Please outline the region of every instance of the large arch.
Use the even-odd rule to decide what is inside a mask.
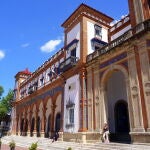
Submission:
[[[124,115],[116,116],[118,115],[117,111],[121,111],[119,112],[122,113],[126,114],[125,119],[126,117],[128,121],[129,119],[129,112],[128,108],[129,100],[130,99],[128,93],[129,89],[128,82],[128,73],[126,69],[123,66],[119,65],[110,65],[110,66],[104,73],[101,79],[101,87],[102,91],[104,108],[104,116],[103,123],[107,122],[109,126],[110,136],[112,140],[119,140],[119,138],[124,141],[125,140],[126,140],[125,138],[123,139],[120,138],[118,133],[119,129],[116,127],[120,127],[115,124],[119,122],[119,121],[123,121],[121,120],[123,116]],[[129,134],[130,130],[128,129],[125,134],[127,134],[129,138],[127,138],[127,140],[130,140],[130,138]],[[121,108],[119,107],[125,108],[127,112],[125,113],[119,109]],[[120,99],[124,99],[124,103],[121,103]],[[126,105],[122,105],[125,103],[126,103]],[[120,100],[120,104],[119,102]],[[129,124],[128,122],[127,124]]]

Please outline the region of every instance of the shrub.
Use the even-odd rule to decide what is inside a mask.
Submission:
[[[29,150],[37,150],[37,141],[36,143],[32,143],[31,147],[29,147]]]
[[[69,146],[67,150],[72,150],[71,146],[70,148]]]
[[[11,148],[15,148],[16,144],[14,140],[12,140],[9,144],[10,149]]]

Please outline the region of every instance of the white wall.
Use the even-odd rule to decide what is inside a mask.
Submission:
[[[88,50],[88,54],[92,53],[94,50],[92,47],[91,43],[91,39],[95,37],[95,30],[94,26],[95,24],[91,22],[87,21],[87,38],[88,42],[87,40],[88,46],[87,45]],[[98,25],[102,27],[102,41],[107,42],[108,42],[108,33],[107,29],[100,25]]]
[[[67,45],[75,39],[78,39],[79,40],[76,51],[76,57],[80,58],[80,23],[79,23],[73,28],[72,29],[72,30],[67,33]],[[70,53],[66,53],[66,57],[67,59],[70,55]]]
[[[67,132],[78,132],[79,126],[79,106],[80,94],[80,90],[79,75],[75,75],[75,76],[70,77],[72,78],[67,79],[65,86],[64,97],[64,131]],[[76,125],[72,128],[66,129],[67,120],[66,117],[67,119],[66,115],[67,117],[66,112],[66,104],[69,99],[69,96],[71,100],[74,101],[75,105],[74,110],[74,125]],[[71,89],[69,89],[69,86],[71,86]]]
[[[131,29],[131,25],[128,26],[124,28],[123,29],[112,36],[111,37],[111,41],[117,38],[123,34],[130,29]]]

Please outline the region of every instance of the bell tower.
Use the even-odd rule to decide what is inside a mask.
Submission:
[[[141,22],[142,22],[150,18],[150,0],[128,0],[129,10],[130,14],[131,22],[132,27],[140,23]]]

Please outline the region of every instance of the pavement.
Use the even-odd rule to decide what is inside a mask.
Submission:
[[[0,150],[10,150],[9,145],[5,144],[3,144],[2,143],[1,148]],[[16,145],[15,150],[28,150],[28,148],[26,147],[21,147],[17,146]],[[38,149],[36,150],[40,150],[42,149]]]
[[[2,138],[2,149],[0,150],[9,150],[9,146],[8,145],[10,141],[14,140],[16,144],[16,149],[14,150],[28,150],[28,149],[33,142],[38,142],[38,150],[67,150],[70,146],[72,149],[73,150],[150,150],[150,143],[144,143],[132,144],[114,143],[103,143],[99,142],[95,143],[85,143],[85,144],[78,142],[72,142],[58,141],[52,142],[51,139],[39,137],[30,137],[20,136],[16,136],[12,135],[14,136],[6,136]]]

